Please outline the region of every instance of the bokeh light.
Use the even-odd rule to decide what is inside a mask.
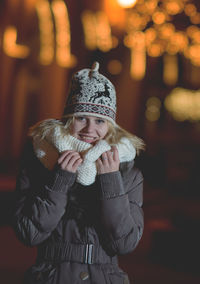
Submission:
[[[146,103],[146,107],[145,116],[147,120],[153,122],[158,120],[160,116],[160,112],[161,102],[159,98],[155,97],[150,97],[147,101]]]
[[[117,1],[121,7],[126,8],[130,8],[134,6],[136,4],[137,0],[117,0]]]
[[[197,91],[189,90],[181,88],[176,88],[172,90],[172,91],[166,98],[164,104],[166,108],[172,115],[175,120],[182,121],[188,120],[191,121],[199,121],[200,119],[200,92],[198,89]]]
[[[108,63],[107,68],[110,74],[115,75],[121,74],[120,73],[122,69],[122,63],[118,60],[110,60]]]

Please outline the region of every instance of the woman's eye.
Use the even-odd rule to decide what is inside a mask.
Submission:
[[[99,120],[96,120],[97,124],[101,124],[105,123],[105,120],[101,119],[97,119]]]
[[[85,119],[85,117],[84,117],[79,116],[75,118],[79,121],[84,121]]]

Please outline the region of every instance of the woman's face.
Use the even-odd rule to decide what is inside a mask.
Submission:
[[[70,128],[70,134],[76,138],[82,141],[93,144],[99,140],[103,139],[106,135],[108,131],[108,123],[106,119],[98,117],[90,116],[86,116],[82,115],[84,116],[75,116]]]

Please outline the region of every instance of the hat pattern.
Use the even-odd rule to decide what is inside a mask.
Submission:
[[[66,106],[64,111],[64,115],[85,113],[86,114],[105,116],[108,119],[115,121],[116,111],[116,94],[115,89],[113,85],[105,76],[101,75],[98,71],[99,64],[95,63],[91,69],[84,69],[76,72],[72,78],[71,86]]]

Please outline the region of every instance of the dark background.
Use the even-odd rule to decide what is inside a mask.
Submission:
[[[200,114],[196,109],[200,109],[199,98],[194,105],[192,90],[198,92],[200,85],[200,64],[198,48],[200,43],[199,34],[192,38],[186,33],[189,26],[199,29],[200,20],[198,20],[200,10],[198,1],[183,0],[179,2],[182,8],[179,13],[173,14],[174,8],[170,15],[165,14],[167,23],[172,23],[177,31],[187,34],[187,49],[177,49],[175,34],[168,40],[161,44],[163,51],[156,54],[156,49],[146,49],[141,60],[143,45],[139,38],[133,37],[134,58],[138,60],[136,65],[140,67],[144,63],[146,67],[145,73],[139,77],[131,75],[131,49],[125,46],[125,36],[134,29],[143,32],[152,27],[159,31],[159,24],[153,14],[149,15],[148,24],[137,27],[137,14],[144,18],[147,13],[141,5],[155,3],[154,12],[166,11],[165,5],[179,1],[172,0],[154,1],[149,0],[145,1],[139,0],[133,8],[125,9],[116,4],[118,0],[80,0],[58,1],[67,6],[71,31],[61,34],[61,42],[66,40],[66,34],[70,35],[70,52],[76,57],[76,61],[70,65],[67,60],[64,67],[56,58],[57,43],[55,37],[58,32],[52,10],[53,5],[56,1],[18,0],[0,0],[0,7],[0,284],[20,283],[24,272],[34,261],[36,254],[35,248],[27,248],[18,241],[10,225],[15,183],[20,156],[29,127],[40,120],[47,118],[60,118],[63,110],[71,75],[75,71],[90,66],[96,59],[100,64],[100,72],[107,76],[116,86],[118,102],[118,114],[117,121],[122,127],[144,139],[147,148],[136,160],[137,165],[142,171],[145,179],[144,188],[144,199],[145,229],[141,242],[134,252],[120,258],[121,267],[128,273],[132,284],[156,283],[200,283],[199,255],[200,251],[200,174]],[[113,38],[113,46],[103,51],[98,42],[104,34],[104,26],[100,27],[96,33],[96,42],[91,50],[86,44],[83,23],[80,18],[86,9],[95,14],[102,10],[108,18],[107,26]],[[177,87],[189,91],[188,102],[182,105],[180,101],[175,104],[184,117],[175,117],[173,113],[166,110],[165,98]],[[41,62],[39,57],[42,46],[42,38],[47,40],[49,33],[49,20],[53,27],[53,57],[47,62]],[[50,16],[43,14],[40,19],[36,7],[40,4],[50,5]],[[6,44],[6,36],[10,26],[15,26],[17,33],[16,43],[10,36]],[[47,34],[41,34],[40,25],[43,19]],[[65,32],[66,22],[61,20],[60,25]],[[170,66],[167,76],[165,73],[167,62]],[[197,112],[196,116],[192,118],[186,114]],[[24,46],[29,48],[29,54],[25,55]],[[128,24],[134,11],[132,26]],[[88,33],[94,35],[94,30]],[[64,20],[68,19],[65,13]]]

